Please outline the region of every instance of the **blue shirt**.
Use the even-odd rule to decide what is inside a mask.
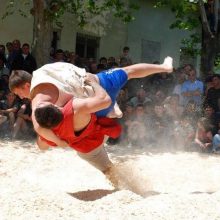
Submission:
[[[199,90],[201,94],[200,96],[192,96],[188,97],[184,96],[184,105],[188,105],[187,104],[189,100],[193,100],[195,101],[197,105],[201,105],[202,103],[202,97],[204,90],[204,85],[202,81],[198,80],[193,81],[193,82],[189,80],[187,80],[182,84],[181,93],[189,92],[193,92],[197,90]]]

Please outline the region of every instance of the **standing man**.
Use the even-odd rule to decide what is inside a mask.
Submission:
[[[202,98],[204,91],[204,86],[203,82],[197,79],[196,78],[196,71],[193,67],[190,71],[189,69],[188,77],[188,81],[187,79],[182,85],[182,87],[181,92],[184,98],[184,105],[186,106],[190,100],[196,101],[195,102],[198,108],[200,108],[202,103]]]

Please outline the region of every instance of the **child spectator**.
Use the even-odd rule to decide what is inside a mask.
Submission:
[[[1,114],[7,117],[9,133],[9,136],[13,131],[13,127],[15,122],[16,116],[16,114],[19,108],[19,104],[17,100],[16,101],[16,97],[12,92],[8,92],[6,95],[6,99],[0,101],[0,114]]]
[[[34,133],[32,121],[31,116],[32,111],[31,108],[30,100],[28,99],[24,99],[23,98],[21,107],[17,113],[17,118],[14,124],[13,135],[12,133],[12,138],[16,138],[20,136],[19,135],[23,133],[24,134],[30,134],[31,132]],[[23,136],[24,138],[24,135]]]
[[[201,151],[204,152],[210,152],[212,148],[212,141],[213,137],[212,128],[209,122],[206,118],[203,117],[198,120],[196,132],[194,143],[194,147],[195,147]]]

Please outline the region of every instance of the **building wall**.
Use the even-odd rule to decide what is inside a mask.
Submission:
[[[14,39],[18,39],[23,43],[27,42],[27,43],[31,44],[32,42],[33,18],[31,14],[29,12],[27,18],[25,18],[21,16],[17,13],[16,12],[12,15],[7,17],[3,20],[0,18],[0,44],[5,44],[9,41],[13,41]],[[1,0],[0,7],[0,15],[1,16],[5,13],[6,9],[6,4],[7,0]]]
[[[178,67],[179,63],[181,40],[185,37],[189,36],[189,32],[169,28],[170,24],[174,21],[174,15],[170,11],[170,10],[165,8],[161,9],[157,9],[153,8],[151,4],[145,1],[141,1],[141,6],[140,10],[135,13],[135,21],[128,24],[128,34],[127,45],[130,46],[130,52],[134,62],[149,62],[149,60],[141,60],[142,52],[142,40],[153,42],[160,43],[160,56],[158,57],[158,61],[162,61],[167,55],[174,57],[174,65]]]
[[[181,39],[189,34],[179,30],[170,30],[169,26],[172,22],[174,18],[173,14],[167,9],[153,9],[151,5],[145,1],[141,1],[141,7],[135,14],[136,20],[126,25],[114,18],[108,13],[102,18],[91,19],[92,23],[83,30],[79,29],[75,21],[74,16],[70,15],[66,15],[63,20],[63,28],[55,28],[60,31],[60,40],[58,46],[65,50],[75,51],[76,37],[76,32],[84,33],[100,37],[100,44],[98,53],[99,57],[104,56],[108,57],[111,56],[119,57],[124,46],[129,46],[131,55],[134,62],[149,62],[149,60],[142,60],[143,53],[154,53],[147,51],[142,51],[143,43],[153,43],[151,51],[154,45],[159,45],[160,52],[157,60],[161,62],[167,54],[174,57],[174,63],[177,67],[179,63],[180,52],[179,51]],[[13,16],[9,16],[4,21],[0,20],[0,29],[1,37],[0,43],[6,44],[6,42],[16,39],[20,39],[21,43],[27,42],[31,44],[32,40],[33,18],[30,14],[26,19],[15,13]],[[6,0],[1,0],[0,15],[5,11],[4,7]]]

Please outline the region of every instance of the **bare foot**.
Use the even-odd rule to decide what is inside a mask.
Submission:
[[[115,171],[114,166],[113,164],[113,166],[109,168],[105,171],[103,172],[108,180],[111,182],[112,186],[116,189],[118,189],[119,185],[117,174]]]
[[[165,58],[163,64],[162,64],[164,68],[165,71],[169,73],[172,72],[173,72],[173,58],[172,58],[168,56],[168,57]]]
[[[116,102],[111,112],[110,111],[107,115],[108,118],[120,118],[124,115],[123,114],[119,107],[117,103]]]

